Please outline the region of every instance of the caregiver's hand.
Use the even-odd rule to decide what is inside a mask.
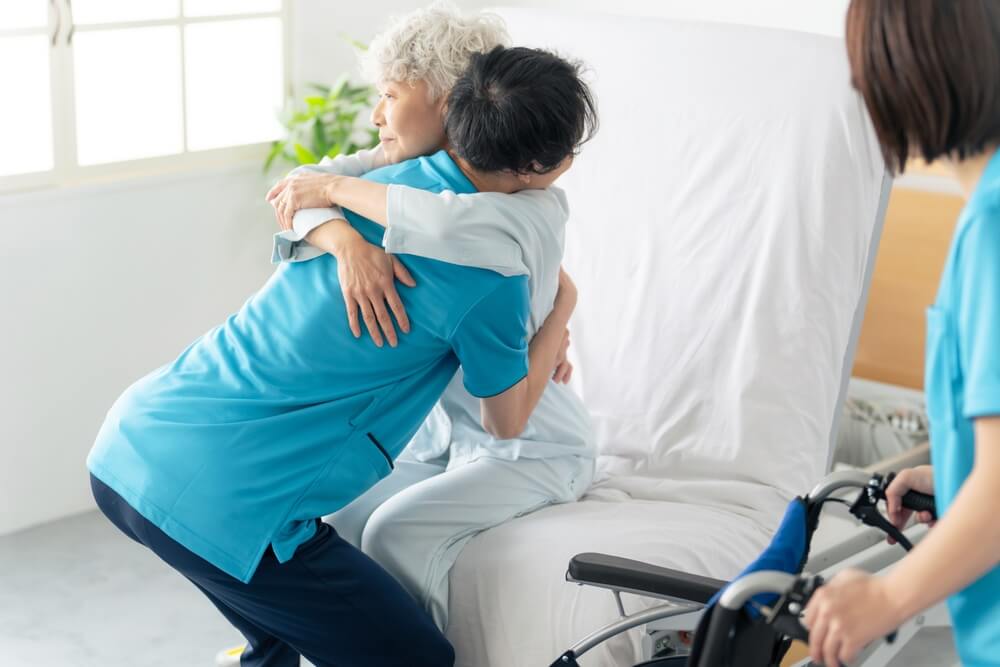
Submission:
[[[410,333],[410,324],[395,284],[395,279],[412,288],[417,284],[406,268],[398,259],[387,253],[381,248],[368,242],[344,220],[336,219],[322,224],[307,235],[306,240],[311,244],[334,255],[338,261],[338,276],[352,333],[357,338],[361,336],[358,314],[359,309],[366,328],[377,346],[383,347],[383,333],[392,348],[399,344],[390,309],[403,333]]]
[[[289,176],[277,182],[266,195],[266,199],[274,208],[278,221],[279,227],[283,230],[288,230],[292,228],[293,217],[296,211],[307,208],[322,208],[331,206],[329,190],[340,176],[332,174],[324,174],[304,173],[293,176]]]
[[[886,489],[886,501],[888,518],[893,525],[902,530],[914,512],[902,506],[902,496],[910,490],[933,495],[934,491],[932,466],[927,465],[901,470]],[[933,525],[935,521],[930,512],[917,512],[917,522]],[[895,540],[888,538],[889,544],[894,544]]]
[[[567,357],[570,344],[570,332],[566,328],[563,339],[556,361],[556,365],[552,380],[557,383],[561,383],[565,384],[569,382],[572,376],[573,366]]]
[[[887,589],[885,579],[858,570],[848,569],[839,573],[814,593],[807,606],[802,621],[809,631],[809,648],[812,661],[830,667],[836,667],[852,662],[867,644],[896,630],[904,620],[893,604],[893,597]]]

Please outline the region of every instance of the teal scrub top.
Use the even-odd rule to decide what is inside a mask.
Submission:
[[[315,519],[342,508],[390,472],[393,459],[402,451],[462,364],[467,390],[480,398],[500,394],[527,374],[526,328],[529,304],[528,279],[406,255],[399,257],[418,283],[414,289],[400,287],[400,295],[411,322],[411,333],[401,335],[398,348],[376,347],[368,337],[358,340],[350,333],[334,256],[324,255],[307,262],[281,264],[264,286],[236,313],[194,342],[173,361],[137,381],[112,405],[88,458],[88,470],[171,538],[235,578],[248,583],[268,546],[283,563],[315,532]],[[432,191],[475,192],[475,188],[443,150],[435,155],[381,168],[364,176],[372,181],[407,185]],[[347,210],[348,221],[370,242],[380,245],[383,228]]]
[[[959,218],[935,304],[927,313],[926,398],[931,427],[930,434],[936,500],[939,514],[946,513],[973,467],[975,451],[973,422],[977,417],[1000,416],[1000,157],[1000,152],[993,157]],[[963,664],[969,666],[995,665],[1000,658],[1000,569],[999,565],[948,600],[957,646]]]

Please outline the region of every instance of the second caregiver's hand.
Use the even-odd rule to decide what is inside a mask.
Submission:
[[[802,621],[809,632],[810,657],[812,661],[830,667],[836,667],[852,662],[866,645],[895,631],[905,620],[895,607],[885,579],[856,569],[848,569],[839,573],[815,592],[807,605]]]

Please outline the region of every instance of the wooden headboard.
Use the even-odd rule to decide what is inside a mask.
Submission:
[[[933,303],[955,223],[965,201],[951,187],[937,188],[950,191],[933,191],[903,186],[905,177],[891,193],[852,374],[858,377],[919,389],[923,389],[923,378],[926,307]],[[938,168],[916,169],[917,186],[924,179],[947,179]]]

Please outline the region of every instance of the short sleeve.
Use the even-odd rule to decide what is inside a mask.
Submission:
[[[362,150],[350,155],[339,155],[333,158],[326,157],[317,165],[301,165],[290,172],[289,177],[306,173],[329,174],[358,177],[373,169],[384,161],[381,144],[372,149]],[[300,209],[294,213],[292,233],[288,238],[294,242],[302,241],[313,229],[332,219],[347,219],[338,205],[324,208]]]
[[[500,279],[498,286],[476,303],[461,320],[450,339],[451,345],[463,368],[465,388],[474,396],[484,398],[500,394],[516,384],[528,374],[528,351],[526,331],[529,308],[529,297],[527,277],[517,276]]]
[[[484,268],[508,276],[532,273],[531,258],[542,244],[553,247],[562,254],[568,206],[564,191],[554,187],[543,190],[525,190],[511,194],[492,192],[457,194],[448,191],[435,193],[397,184],[390,184],[387,193],[387,227],[382,244],[388,252],[396,254],[412,254],[460,265]]]
[[[964,229],[956,267],[956,327],[960,363],[964,380],[964,396],[963,415],[969,419],[992,415],[1000,415],[1000,302],[1000,209],[995,208],[978,214]]]

